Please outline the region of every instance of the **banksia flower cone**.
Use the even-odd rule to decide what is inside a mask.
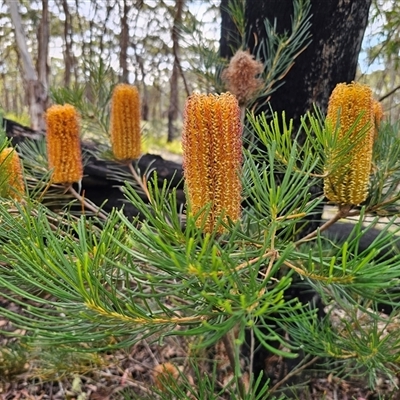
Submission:
[[[25,194],[25,188],[23,179],[21,163],[17,152],[12,148],[4,148],[0,153],[0,175],[1,195],[4,197],[10,197],[17,200],[21,200],[23,195]]]
[[[139,158],[141,151],[140,116],[140,100],[138,91],[136,87],[126,84],[120,84],[115,87],[113,92],[111,110],[110,132],[111,138],[112,150],[114,155],[117,160],[131,160]]]
[[[365,201],[368,193],[369,177],[372,164],[372,154],[375,125],[375,116],[373,108],[373,101],[371,89],[367,86],[356,83],[349,84],[338,84],[332,93],[329,102],[327,116],[327,121],[334,132],[337,127],[338,139],[335,146],[327,157],[327,171],[328,175],[324,183],[324,193],[329,200],[340,205],[357,205]],[[348,140],[354,144],[347,155],[343,155],[343,148],[347,147]],[[340,160],[345,156],[347,161],[346,165],[340,165]],[[331,171],[329,167],[336,164],[336,168]],[[352,133],[348,137],[350,129]]]
[[[49,168],[53,170],[52,182],[65,184],[77,182],[81,180],[83,175],[83,170],[81,154],[79,118],[78,113],[72,105],[67,104],[63,105],[55,105],[49,108],[46,113],[47,131],[47,148]]]
[[[232,58],[228,67],[222,72],[222,78],[225,82],[229,91],[236,96],[241,106],[246,104],[262,86],[262,80],[256,77],[264,71],[264,65],[259,61],[255,60],[253,56],[247,51],[239,50]]]
[[[235,221],[239,219],[241,208],[241,191],[240,172],[242,160],[242,127],[240,121],[240,110],[236,97],[229,93],[218,95],[193,94],[186,100],[182,138],[183,154],[183,167],[187,193],[192,215],[196,215],[207,205],[211,206],[208,215],[200,216],[196,221],[197,227],[203,227],[205,232],[212,232],[216,227],[218,219]],[[220,224],[217,229],[220,234],[225,229]]]

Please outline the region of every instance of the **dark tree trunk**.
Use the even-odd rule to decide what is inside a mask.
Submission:
[[[325,114],[327,108],[329,97],[336,84],[343,82],[351,82],[355,77],[359,53],[368,18],[368,12],[372,0],[311,0],[311,44],[294,60],[294,64],[284,78],[284,84],[272,93],[269,103],[257,108],[258,112],[270,112],[270,107],[280,115],[284,110],[287,119],[293,118],[295,126],[299,124],[299,118],[312,108],[315,102]],[[246,33],[249,40],[248,47],[256,55],[261,42],[266,39],[265,20],[276,25],[278,33],[291,32],[291,20],[293,13],[293,0],[247,0],[245,13],[246,25]],[[252,367],[256,377],[262,372],[274,383],[276,368],[274,361],[274,356],[261,345],[254,355]],[[322,303],[317,300],[310,288],[295,282],[285,294],[287,300],[297,298],[305,304],[315,301],[320,314],[324,314]],[[303,236],[317,227],[322,216],[322,205],[318,214],[306,218],[308,223],[302,227],[301,235]],[[314,196],[321,193],[319,187],[311,186],[310,191]],[[346,233],[338,227],[337,237],[345,237]],[[285,367],[288,371],[294,367],[291,361],[287,361]],[[271,343],[272,346],[279,346],[279,343]],[[244,352],[248,351],[245,347]]]
[[[285,78],[285,84],[273,94],[270,101],[273,110],[279,113],[284,110],[287,117],[296,120],[311,108],[314,102],[325,112],[330,94],[338,82],[351,82],[355,77],[359,53],[368,18],[368,14],[371,0],[311,0],[311,26],[312,41],[305,51],[296,58],[294,65]],[[249,40],[249,48],[255,53],[261,40],[265,39],[264,19],[268,19],[272,23],[276,20],[278,31],[282,33],[291,29],[291,18],[293,14],[293,0],[247,0],[246,9],[247,36]],[[268,104],[264,109],[270,109]]]
[[[136,43],[130,43],[135,53],[136,62],[141,74],[141,78],[140,87],[142,88],[141,99],[141,115],[143,121],[149,121],[149,92],[145,81],[146,81],[147,72],[144,63],[143,57],[139,54],[139,50],[137,48]]]

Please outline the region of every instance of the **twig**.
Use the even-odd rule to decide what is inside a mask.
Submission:
[[[380,102],[394,94],[396,91],[400,89],[400,85],[399,85],[384,95],[380,97],[378,101]]]
[[[140,383],[129,378],[126,378],[125,383],[126,385],[137,388],[138,389],[147,394],[154,395],[156,394],[152,391],[148,389],[143,385]],[[116,377],[112,374],[101,371],[100,371],[99,375],[110,378],[114,378]]]
[[[100,208],[94,205],[89,202],[82,196],[70,185],[68,188],[68,190],[82,205],[96,214],[96,215],[104,220],[107,220],[108,216],[108,215],[102,212]]]
[[[276,257],[277,253],[277,251],[273,250],[268,250],[267,252],[262,255],[242,263],[236,267],[234,269],[235,272],[239,271],[256,263],[265,258],[270,257]],[[216,275],[220,276],[224,275],[224,271],[218,271]]]
[[[343,284],[348,284],[353,282],[354,280],[354,275],[347,276],[341,277],[337,277],[327,276],[329,277],[314,274],[294,265],[288,261],[284,259],[283,264],[297,272],[300,276],[307,277],[314,280],[332,283]]]
[[[293,376],[297,374],[309,366],[316,362],[319,358],[318,355],[311,360],[305,364],[298,368],[290,372],[282,379],[273,386],[268,392],[268,394],[270,394],[277,390],[278,388]]]
[[[147,339],[142,339],[142,344],[143,344],[154,363],[155,365],[159,365],[159,362],[155,356],[149,345],[146,340]]]
[[[296,242],[296,245],[298,245],[308,241],[314,238],[318,235],[318,233],[323,231],[327,229],[339,220],[348,216],[351,209],[351,205],[341,205],[343,206],[339,206],[339,209],[337,213],[329,220],[308,235],[302,238]]]
[[[140,187],[143,191],[150,202],[151,202],[151,197],[147,187],[145,178],[142,179],[135,169],[133,168],[132,163],[133,162],[129,162],[128,165],[128,167],[135,180],[136,180]]]
[[[254,356],[255,348],[255,343],[254,330],[252,329],[250,329],[250,351],[249,370],[249,376],[251,380],[251,378],[253,374]]]

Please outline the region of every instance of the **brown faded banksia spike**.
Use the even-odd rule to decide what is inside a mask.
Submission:
[[[157,388],[162,391],[167,391],[169,386],[176,389],[178,385],[178,381],[180,376],[180,372],[178,367],[168,361],[167,363],[160,364],[155,367],[153,371],[153,376],[154,382]]]
[[[227,68],[222,72],[222,79],[224,80],[229,91],[236,96],[241,106],[245,105],[248,101],[252,99],[256,92],[261,89],[264,82],[257,76],[262,73],[264,69],[264,65],[259,61],[255,60],[253,56],[248,51],[238,50],[232,58]]]
[[[52,182],[65,184],[78,182],[82,179],[83,173],[83,168],[81,154],[80,134],[79,121],[79,116],[75,108],[72,105],[67,104],[63,105],[54,105],[48,109],[46,113],[47,131],[47,148],[49,168],[53,169]]]
[[[0,153],[0,168],[1,172],[0,176],[2,181],[2,194],[4,197],[8,197],[12,198],[16,200],[21,200],[25,193],[25,189],[20,159],[17,152],[12,148],[4,148]]]
[[[218,219],[236,221],[240,218],[241,208],[241,188],[240,174],[242,159],[242,128],[240,120],[240,110],[237,99],[230,92],[219,95],[192,94],[186,101],[182,136],[183,158],[183,166],[186,189],[191,215],[197,215],[206,205],[210,207],[208,215],[200,216],[196,221],[197,227],[203,227],[204,231],[209,233],[216,230],[221,233],[225,230],[220,224],[216,229]]]
[[[131,160],[139,158],[141,151],[140,113],[140,100],[139,93],[136,87],[126,84],[119,84],[114,88],[111,105],[111,111],[110,130],[112,149],[114,155],[116,159],[121,161],[126,160]]]
[[[329,102],[327,116],[327,122],[334,133],[337,128],[338,139],[335,147],[327,156],[327,176],[324,182],[324,193],[329,200],[339,205],[357,205],[365,201],[368,193],[369,179],[372,163],[372,155],[375,126],[375,116],[373,106],[372,90],[367,86],[353,82],[349,84],[338,84],[332,92]],[[351,135],[345,139],[351,141],[354,145],[346,156],[347,162],[330,171],[328,167],[339,163],[342,156],[338,153],[345,147],[344,139],[351,129]]]

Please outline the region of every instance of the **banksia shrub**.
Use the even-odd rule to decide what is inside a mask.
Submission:
[[[241,182],[239,177],[242,160],[242,127],[240,121],[240,110],[236,97],[229,93],[218,95],[193,94],[187,99],[185,107],[182,138],[183,154],[183,166],[186,189],[192,215],[197,215],[205,206],[209,205],[209,212],[205,220],[201,215],[196,222],[198,227],[204,227],[204,232],[211,232],[215,229],[218,219],[222,217],[224,221],[230,220],[235,221],[239,219],[241,208]],[[218,231],[223,232],[223,228],[220,224]]]
[[[49,108],[46,113],[47,131],[47,148],[49,168],[53,169],[52,182],[66,184],[81,181],[83,174],[83,170],[81,154],[79,118],[77,111],[72,105],[66,104],[64,105],[55,105]]]
[[[126,84],[120,84],[115,87],[113,93],[111,107],[110,133],[111,137],[112,150],[114,155],[117,160],[130,160],[137,159],[141,153],[140,115],[140,100],[138,91],[136,87]]]
[[[25,188],[23,179],[21,163],[17,152],[12,148],[4,148],[0,153],[0,179],[1,193],[2,197],[9,197],[20,201],[25,193]]]
[[[356,83],[349,84],[338,84],[332,92],[329,102],[327,116],[327,122],[333,132],[338,135],[336,143],[327,156],[327,177],[324,182],[324,193],[329,200],[340,205],[357,205],[365,201],[368,193],[369,178],[372,162],[372,154],[375,125],[375,116],[373,108],[372,90],[367,86]],[[348,147],[349,140],[353,144],[347,154],[343,154],[343,149]]]

